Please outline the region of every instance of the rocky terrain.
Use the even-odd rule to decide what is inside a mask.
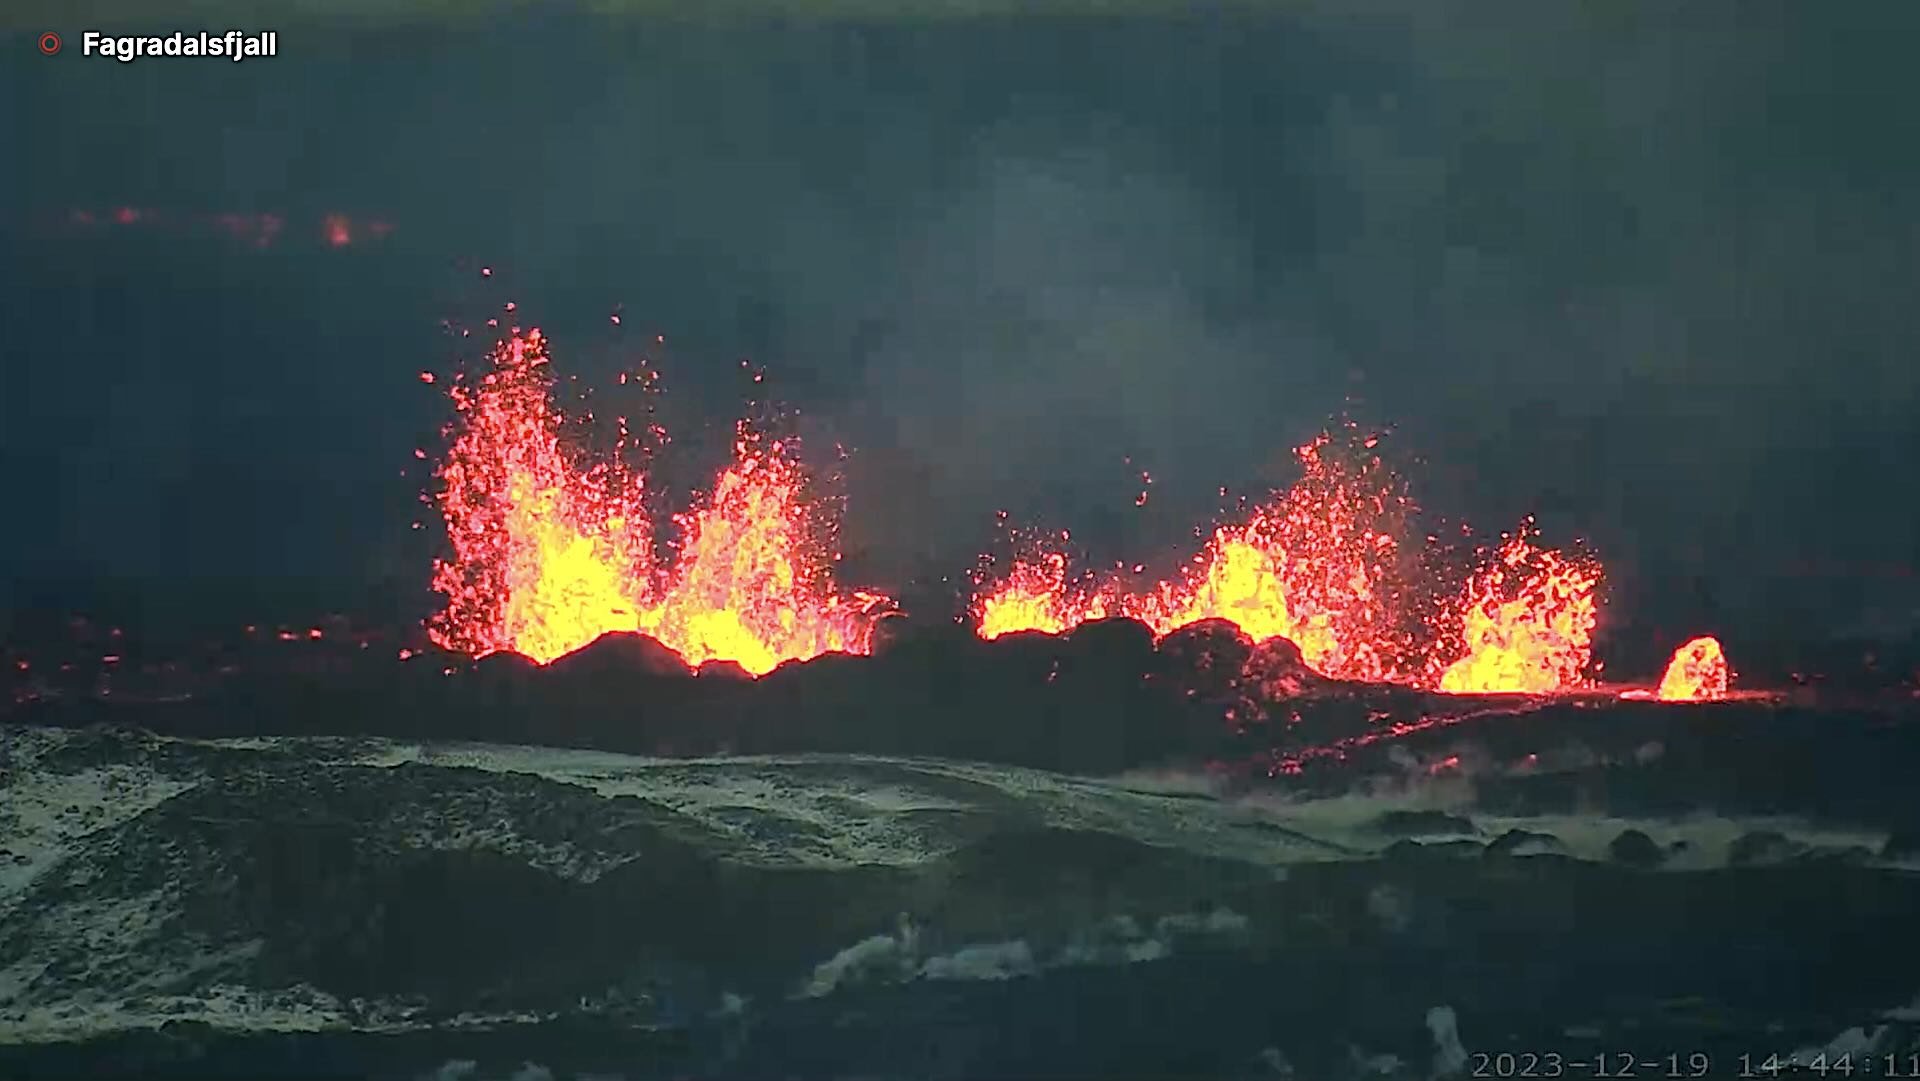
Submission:
[[[343,681],[315,700],[254,685],[174,702],[47,697],[0,728],[0,1077],[516,1077],[1487,1076],[1498,1053],[1559,1057],[1568,1076],[1591,1076],[1596,1056],[1634,1055],[1643,1075],[1731,1076],[1769,1057],[1920,1053],[1920,809],[1906,792],[1920,758],[1911,700],[1824,703],[1765,698],[1686,706],[1589,697],[1459,699],[1319,681],[1287,655],[1207,633],[1130,647],[1113,627],[1097,652],[1069,635],[866,659],[832,658],[757,681],[656,667],[644,640],[610,641],[538,673],[497,659],[409,690]],[[946,665],[948,701],[898,674]],[[447,739],[465,716],[490,742]],[[663,698],[704,719],[705,731],[659,707]],[[527,738],[495,742],[510,718]]]

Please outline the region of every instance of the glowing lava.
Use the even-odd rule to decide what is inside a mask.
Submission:
[[[978,633],[989,638],[1020,629],[1058,632],[1088,619],[1120,614],[1140,620],[1161,636],[1204,619],[1230,620],[1256,641],[1282,636],[1298,644],[1307,663],[1321,673],[1355,679],[1389,679],[1413,670],[1413,638],[1400,632],[1390,602],[1401,593],[1400,546],[1396,536],[1409,505],[1398,481],[1373,452],[1377,440],[1348,427],[1340,439],[1326,434],[1296,451],[1304,477],[1243,523],[1220,526],[1178,577],[1135,592],[1118,579],[1079,588],[1067,580],[1064,554],[1054,552],[1018,561],[1004,579],[984,588],[974,604]]]
[[[1656,697],[1663,701],[1713,701],[1727,698],[1730,682],[1730,670],[1720,643],[1714,637],[1704,636],[1689,641],[1676,650],[1657,689]]]
[[[1127,611],[1162,635],[1208,617],[1231,620],[1256,641],[1282,636],[1294,642],[1311,668],[1339,679],[1386,680],[1406,673],[1414,662],[1411,637],[1400,633],[1392,602],[1403,594],[1399,532],[1411,507],[1402,485],[1374,452],[1378,440],[1349,426],[1339,439],[1329,433],[1295,450],[1304,475],[1243,525],[1220,526],[1180,582],[1158,584],[1152,592],[1127,604]]]
[[[1525,532],[1508,540],[1495,563],[1470,582],[1462,613],[1465,654],[1442,672],[1438,688],[1449,693],[1545,693],[1581,686],[1591,657],[1593,632],[1597,619],[1596,589],[1601,575],[1597,564],[1536,547]]]
[[[742,425],[734,464],[721,475],[707,506],[677,518],[684,538],[664,595],[640,614],[639,627],[697,664],[716,659],[736,661],[749,672],[762,675],[787,659],[804,659],[828,652],[864,653],[869,651],[873,613],[887,601],[877,594],[857,593],[849,600],[834,593],[826,561],[812,558],[825,542],[812,506],[802,498],[804,478],[780,441],[762,451],[757,437]]]
[[[488,370],[477,379],[457,377],[450,391],[457,412],[437,497],[454,555],[437,563],[433,587],[447,597],[447,607],[430,625],[430,635],[442,647],[477,656],[510,649],[544,664],[611,631],[645,631],[694,663],[730,659],[754,674],[829,651],[867,652],[873,611],[886,602],[874,595],[839,596],[822,553],[832,534],[804,496],[804,477],[780,441],[767,446],[742,426],[732,465],[722,473],[706,506],[675,518],[681,530],[678,557],[670,567],[656,568],[643,476],[625,469],[618,456],[589,465],[562,435],[567,420],[553,407],[546,340],[535,329],[498,342]]]
[[[434,586],[448,601],[429,629],[440,646],[477,656],[510,649],[544,664],[611,631],[645,631],[694,663],[731,660],[753,674],[828,652],[867,653],[884,596],[839,593],[831,577],[833,522],[808,495],[805,474],[786,446],[740,426],[732,461],[701,506],[675,517],[674,559],[658,561],[643,474],[627,469],[619,452],[598,461],[578,450],[567,418],[553,406],[547,342],[536,329],[498,342],[483,373],[456,377],[449,389],[457,414],[437,496],[454,554],[436,564]],[[1444,612],[1433,600],[1453,591],[1416,575],[1401,538],[1413,509],[1402,485],[1373,452],[1377,441],[1350,427],[1297,449],[1303,478],[1240,523],[1220,526],[1176,578],[1136,590],[1121,577],[1069,579],[1066,554],[1044,550],[1020,561],[974,600],[975,629],[986,639],[1025,629],[1058,633],[1091,619],[1128,615],[1162,636],[1204,619],[1230,620],[1255,640],[1287,637],[1315,671],[1338,678],[1400,681],[1456,692],[1549,692],[1581,685],[1590,659],[1599,565],[1537,547],[1526,533],[1511,539]]]
[[[1029,631],[1060,633],[1084,622],[1116,614],[1105,593],[1097,590],[1079,591],[1068,585],[1066,570],[1067,559],[1063,553],[1051,552],[1016,562],[1007,577],[992,592],[975,599],[976,630],[980,637],[990,640],[1012,632]]]
[[[1377,442],[1349,426],[1340,436],[1327,434],[1297,450],[1303,478],[1242,523],[1220,526],[1179,578],[1132,591],[1117,578],[1092,585],[1072,583],[1058,551],[1019,561],[1004,579],[983,588],[974,605],[978,634],[990,638],[1021,629],[1057,632],[1105,614],[1139,618],[1160,637],[1206,618],[1230,620],[1256,641],[1282,636],[1296,643],[1310,668],[1336,678],[1422,684],[1457,693],[1546,692],[1580,686],[1590,659],[1600,567],[1593,561],[1538,548],[1526,535],[1511,539],[1450,605],[1435,603],[1451,591],[1418,575],[1401,540],[1413,508],[1401,482],[1373,453]]]

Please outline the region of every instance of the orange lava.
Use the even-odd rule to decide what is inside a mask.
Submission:
[[[1140,620],[1161,636],[1204,619],[1228,619],[1257,641],[1282,636],[1298,644],[1308,664],[1323,673],[1343,678],[1382,680],[1409,676],[1416,667],[1415,642],[1399,630],[1395,602],[1401,595],[1400,545],[1396,535],[1409,504],[1397,481],[1372,452],[1376,441],[1349,427],[1340,439],[1328,434],[1296,450],[1304,477],[1243,523],[1220,526],[1179,577],[1136,592],[1117,579],[1088,587],[1068,583],[1063,553],[1054,552],[1017,562],[1007,577],[984,588],[974,605],[978,633],[989,638],[1017,630],[1063,631],[1087,619],[1121,614]]]
[[[449,391],[457,411],[437,496],[454,555],[437,563],[433,583],[448,605],[428,626],[437,645],[475,656],[511,650],[544,664],[611,631],[645,631],[693,663],[725,659],[761,675],[785,661],[836,651],[863,653],[869,649],[873,613],[886,599],[868,593],[844,597],[836,593],[825,552],[832,531],[804,495],[804,476],[781,442],[765,445],[743,426],[732,465],[721,474],[706,505],[675,518],[681,530],[678,556],[668,567],[656,567],[643,475],[625,469],[617,456],[589,464],[562,434],[567,419],[552,406],[547,341],[535,329],[498,342],[489,369],[477,379],[457,377]]]
[[[734,464],[721,474],[708,505],[677,518],[684,538],[664,594],[640,613],[639,628],[676,650],[691,663],[731,659],[753,674],[764,674],[788,659],[803,659],[829,652],[868,653],[874,613],[887,599],[865,592],[845,599],[834,592],[828,561],[814,558],[824,542],[813,505],[803,499],[804,478],[780,441],[761,450],[758,439],[742,425]]]
[[[1139,618],[1160,637],[1203,619],[1225,618],[1257,641],[1281,636],[1295,642],[1310,667],[1331,677],[1433,686],[1452,693],[1548,692],[1581,686],[1590,660],[1601,570],[1597,562],[1539,548],[1526,535],[1509,539],[1492,563],[1470,579],[1459,599],[1437,604],[1448,590],[1416,573],[1402,540],[1412,507],[1402,485],[1373,452],[1377,441],[1350,427],[1298,448],[1303,478],[1241,523],[1220,526],[1179,577],[1133,591],[1117,578],[1092,584],[1070,582],[1063,553],[1051,552],[1018,561],[1003,579],[983,585],[974,605],[977,632],[989,638],[1020,630],[1061,631],[1101,615]]]
[[[1730,682],[1730,670],[1721,645],[1716,638],[1704,636],[1688,641],[1676,650],[1657,689],[1656,696],[1661,701],[1715,701],[1727,698]]]
[[[1006,579],[992,593],[975,599],[976,632],[987,640],[1022,631],[1062,632],[1087,621],[1117,614],[1105,593],[1097,590],[1082,592],[1069,587],[1066,572],[1066,555],[1054,552],[1016,562]]]
[[[1524,533],[1507,541],[1496,562],[1469,582],[1462,610],[1463,655],[1443,670],[1437,686],[1448,693],[1546,693],[1581,686],[1591,657],[1600,569],[1596,563],[1536,547]]]
[[[1404,674],[1414,662],[1411,639],[1398,633],[1394,600],[1402,593],[1399,534],[1410,505],[1400,483],[1373,451],[1378,441],[1349,426],[1338,440],[1330,433],[1296,449],[1303,477],[1243,525],[1219,527],[1180,583],[1162,583],[1129,608],[1160,635],[1209,617],[1229,619],[1256,641],[1279,636],[1293,641],[1314,670],[1342,679],[1385,680]]]

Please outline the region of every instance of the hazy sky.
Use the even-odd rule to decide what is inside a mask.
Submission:
[[[5,210],[0,460],[12,494],[0,555],[10,587],[111,575],[137,581],[425,583],[432,539],[413,532],[412,448],[431,443],[444,404],[414,374],[450,356],[437,324],[511,299],[553,335],[561,367],[598,381],[659,333],[669,416],[695,459],[737,407],[742,355],[766,365],[818,451],[844,441],[854,565],[881,582],[962,572],[1003,508],[1031,524],[1070,528],[1104,557],[1169,555],[1235,491],[1285,480],[1286,452],[1341,409],[1389,425],[1429,507],[1494,531],[1533,510],[1551,539],[1590,538],[1613,569],[1616,618],[1697,627],[1793,601],[1835,626],[1912,598],[1920,377],[1920,92],[1906,68],[1920,6],[1860,4],[1302,4],[1260,15],[694,25],[552,14],[364,26],[285,22],[274,60],[117,62],[67,51],[42,59],[24,30],[0,42],[0,137],[20,148],[0,175]],[[254,249],[204,228],[77,228],[69,212],[124,206],[174,217],[274,213],[289,224],[272,249]],[[392,223],[386,240],[330,250],[313,231],[329,212]],[[1155,474],[1152,503],[1134,509],[1135,466]]]

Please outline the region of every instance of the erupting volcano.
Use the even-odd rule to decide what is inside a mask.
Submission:
[[[448,601],[428,629],[437,645],[474,656],[510,650],[544,664],[613,631],[644,631],[693,664],[730,660],[754,675],[829,652],[868,653],[875,619],[891,602],[875,592],[841,592],[832,575],[837,520],[816,497],[790,445],[740,423],[732,459],[698,507],[672,516],[672,538],[655,537],[645,470],[629,467],[626,452],[637,447],[622,418],[613,454],[596,454],[587,447],[587,426],[555,407],[547,340],[538,330],[515,330],[495,344],[484,371],[454,376],[449,393],[456,411],[434,498],[447,526],[453,556],[436,564],[434,586]],[[1409,544],[1416,509],[1401,478],[1381,461],[1376,437],[1348,424],[1296,449],[1301,478],[1234,522],[1218,525],[1177,576],[1143,585],[1139,567],[1104,574],[1070,574],[1066,531],[1032,545],[1002,573],[976,575],[971,614],[977,635],[988,640],[1019,631],[1060,633],[1101,617],[1132,617],[1160,637],[1204,620],[1225,619],[1256,641],[1288,638],[1313,670],[1340,679],[1398,683],[1453,693],[1553,693],[1588,684],[1602,568],[1592,556],[1542,547],[1532,521],[1476,557],[1449,556],[1433,535]],[[1668,700],[1709,700],[1725,694],[1725,662],[1712,639],[1683,646],[1658,693]]]
[[[596,462],[570,442],[566,418],[553,404],[547,341],[536,328],[498,342],[484,374],[456,377],[450,392],[457,413],[437,495],[454,554],[437,565],[433,586],[447,597],[447,608],[429,627],[436,644],[476,656],[506,650],[546,663],[611,631],[644,631],[695,664],[725,659],[761,675],[787,660],[868,650],[873,615],[886,599],[866,592],[843,596],[832,581],[832,525],[805,496],[806,478],[784,442],[766,439],[743,422],[737,430],[733,463],[719,476],[705,504],[678,516],[677,559],[657,566],[643,473],[628,469],[618,453]],[[629,445],[623,422],[618,451]]]
[[[1589,667],[1601,570],[1596,560],[1536,547],[1530,521],[1479,569],[1451,602],[1441,576],[1402,541],[1414,508],[1402,482],[1375,454],[1378,439],[1350,427],[1297,448],[1302,478],[1240,523],[1220,526],[1179,577],[1131,590],[1121,577],[1069,579],[1065,554],[1053,550],[1019,559],[997,583],[982,578],[974,609],[978,632],[987,639],[1022,630],[1056,631],[1109,615],[1131,615],[1162,636],[1204,619],[1226,619],[1257,641],[1283,636],[1297,644],[1310,667],[1335,678],[1410,683],[1457,693],[1550,692],[1580,686]]]
[[[1397,534],[1410,506],[1398,482],[1372,452],[1377,440],[1348,430],[1349,444],[1338,445],[1329,433],[1295,451],[1304,472],[1301,480],[1243,523],[1219,527],[1177,580],[1160,581],[1144,591],[1132,590],[1118,574],[1106,581],[1069,582],[1065,554],[1054,550],[1018,560],[1002,581],[988,585],[983,576],[974,609],[979,633],[989,639],[1021,630],[1059,631],[1090,619],[1120,614],[1140,620],[1161,636],[1204,619],[1228,619],[1257,641],[1280,636],[1297,643],[1308,663],[1324,674],[1350,679],[1385,680],[1414,675],[1413,638],[1394,622],[1407,578]]]

